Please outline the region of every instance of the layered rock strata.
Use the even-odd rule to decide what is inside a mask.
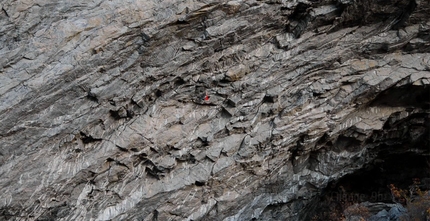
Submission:
[[[394,146],[405,152],[429,154],[430,32],[430,2],[422,0],[357,0],[317,1],[295,0],[230,1],[208,0],[59,1],[7,0],[0,4],[0,120],[0,218],[17,220],[301,220],[310,203],[329,183],[357,170],[373,160],[380,152]]]

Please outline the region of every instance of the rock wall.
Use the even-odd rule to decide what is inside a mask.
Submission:
[[[216,0],[171,0],[87,1],[5,0],[0,5],[0,188],[0,219],[24,220],[303,220],[310,207],[312,201],[330,181],[336,180],[359,169],[376,158],[380,151],[389,149],[428,154],[430,119],[430,2],[425,0],[323,0],[317,1],[295,0],[224,1]]]

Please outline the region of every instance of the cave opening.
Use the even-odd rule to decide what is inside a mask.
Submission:
[[[423,181],[430,179],[430,157],[414,153],[393,154],[381,152],[376,159],[361,169],[351,174],[345,176],[336,181],[331,182],[324,191],[329,194],[336,195],[341,198],[348,198],[348,197],[354,201],[362,202],[366,201],[373,202],[381,202],[388,203],[392,202],[389,185],[393,184],[402,189],[407,189],[412,183],[412,179],[419,179]],[[429,186],[423,186],[423,189],[428,190]],[[346,194],[346,196],[341,195]]]
[[[422,146],[414,151],[403,152],[401,151],[392,151],[392,149],[404,149],[391,146],[382,147],[376,158],[362,168],[337,180],[331,182],[323,189],[321,193],[310,205],[310,213],[306,214],[303,220],[325,220],[333,218],[334,216],[341,217],[343,212],[347,207],[357,203],[369,202],[372,203],[383,203],[390,204],[394,203],[392,194],[390,190],[390,183],[399,188],[408,191],[416,180],[419,180],[419,188],[423,191],[430,191],[430,155],[429,148]]]
[[[354,145],[360,142],[354,128],[339,135],[333,143],[325,142],[329,137],[323,137],[323,144],[326,149],[339,153],[343,151],[354,152],[360,151],[363,146],[369,147],[366,151],[368,160],[357,170],[332,181],[313,198],[302,215],[300,220],[340,220],[347,208],[353,205],[367,202],[371,204],[391,204],[398,203],[407,207],[405,197],[401,199],[394,196],[394,190],[402,190],[411,197],[407,200],[412,200],[414,188],[418,187],[421,191],[430,193],[430,125],[429,104],[430,87],[426,86],[406,85],[398,87],[392,87],[381,93],[370,103],[368,107],[405,107],[404,111],[393,112],[386,120],[381,130],[375,130],[366,138],[361,140],[361,145]]]

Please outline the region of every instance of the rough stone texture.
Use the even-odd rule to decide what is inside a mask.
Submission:
[[[358,221],[362,220],[375,221],[401,221],[401,216],[405,216],[407,213],[407,209],[400,204],[393,204],[375,203],[363,202],[365,203],[356,204],[351,206],[346,209],[345,219],[349,221],[357,220]],[[366,214],[359,214],[364,212],[365,210]]]
[[[328,183],[354,171],[373,160],[380,151],[388,151],[394,146],[402,153],[428,154],[430,120],[429,116],[430,52],[430,2],[425,0],[323,0],[317,1],[295,0],[226,1],[212,0],[49,1],[43,0],[5,0],[0,5],[0,186],[0,219],[25,220],[260,220],[304,220],[310,203]]]

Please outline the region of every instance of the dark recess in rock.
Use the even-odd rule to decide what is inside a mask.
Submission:
[[[95,142],[102,141],[102,139],[98,138],[94,138],[90,135],[85,134],[84,132],[80,132],[80,134],[81,138],[80,138],[84,144],[87,144]]]
[[[351,203],[355,203],[370,202],[374,203],[381,202],[389,204],[393,202],[391,193],[389,188],[390,184],[394,184],[398,187],[404,189],[409,189],[412,183],[413,179],[418,179],[422,181],[420,188],[424,192],[430,190],[430,152],[425,156],[415,153],[400,153],[392,154],[389,149],[381,152],[376,158],[362,169],[356,171],[352,174],[347,175],[338,180],[329,183],[327,188],[323,189],[321,195],[308,207],[313,207],[312,213],[304,214],[303,220],[325,220],[330,216],[326,216],[329,212],[333,212],[337,209],[342,212],[342,206]],[[316,216],[320,219],[311,219]]]
[[[425,109],[430,109],[430,86],[421,86],[408,85],[404,86],[391,88],[383,92],[376,97],[369,106],[377,106],[404,107],[415,107]]]

